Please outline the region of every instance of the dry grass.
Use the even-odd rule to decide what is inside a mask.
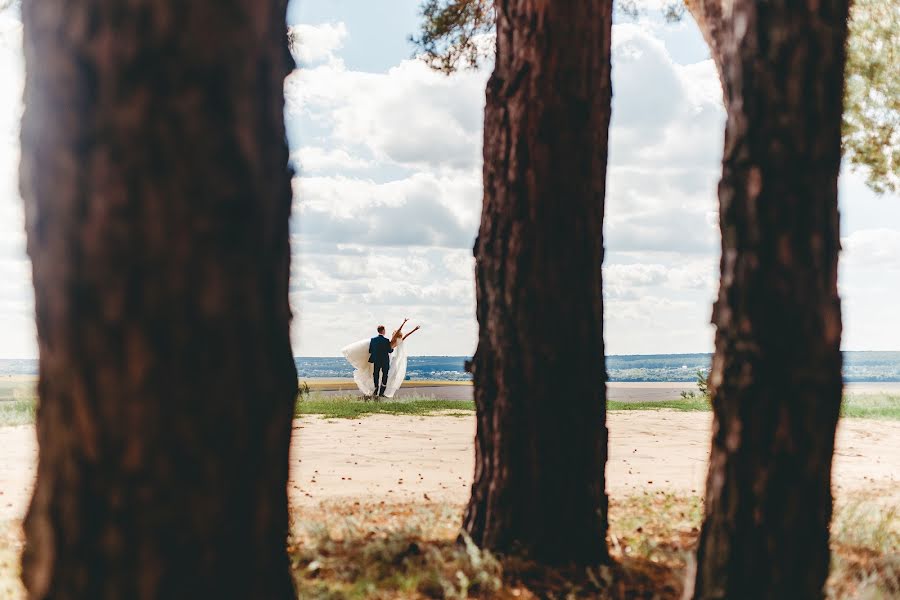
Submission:
[[[437,598],[451,599],[620,598],[675,599],[681,596],[685,575],[691,566],[702,517],[702,499],[659,492],[611,500],[609,545],[615,564],[590,570],[549,570],[521,560],[500,560],[466,542],[457,543],[463,507],[439,503],[396,504],[351,502],[329,503],[294,511],[293,539],[288,547],[301,600],[404,599]],[[876,600],[900,597],[900,511],[873,498],[858,499],[838,506],[832,528],[832,570],[826,592],[829,600]],[[17,523],[0,524],[0,600],[19,600],[25,596],[18,580],[21,534]]]
[[[523,560],[498,560],[488,553],[482,552],[464,539],[457,544],[462,508],[443,504],[327,504],[296,513],[295,541],[290,547],[300,599],[487,598],[646,598],[673,599],[681,597],[683,575],[695,535],[701,502],[696,498],[681,499],[667,494],[648,494],[611,504],[611,529],[621,532],[609,538],[615,564],[587,570],[549,570]]]
[[[526,561],[501,561],[489,553],[481,551],[465,538],[456,542],[457,527],[448,537],[430,538],[420,530],[403,525],[398,529],[365,528],[365,535],[331,534],[321,527],[302,534],[291,550],[299,597],[304,599],[491,598],[569,598],[580,597],[603,598],[677,598],[681,587],[668,568],[645,561],[630,558],[619,564],[583,570],[550,570]]]
[[[456,544],[462,508],[440,504],[327,504],[296,514],[295,540],[290,548],[300,597],[304,599],[511,598],[680,598],[696,546],[702,514],[702,499],[657,492],[611,501],[609,542],[615,565],[587,571],[546,570],[523,561],[500,561],[466,543]],[[827,590],[828,599],[874,600],[900,597],[897,511],[874,502],[860,501],[838,508],[833,527],[833,562]]]
[[[874,499],[857,499],[838,507],[832,525],[832,566],[827,588],[829,599],[855,598],[867,600],[881,600],[900,598],[900,509],[895,506],[883,506]]]

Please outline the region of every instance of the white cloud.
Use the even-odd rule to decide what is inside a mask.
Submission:
[[[33,297],[30,266],[25,253],[24,214],[18,189],[19,127],[22,111],[22,93],[24,78],[24,63],[21,51],[22,37],[22,24],[9,10],[0,13],[0,78],[4,83],[0,96],[0,328],[4,332],[0,337],[0,357],[36,356],[36,342],[33,315]]]
[[[352,32],[343,22],[295,26],[300,42],[294,53],[303,66],[286,80],[286,121],[296,166],[291,297],[296,316],[293,330],[297,355],[337,355],[342,345],[370,334],[376,323],[392,327],[408,316],[425,327],[411,343],[418,354],[466,354],[474,351],[476,337],[473,245],[481,210],[481,151],[485,72],[466,72],[448,78],[400,55],[386,72],[370,73],[349,68],[343,59]],[[673,27],[649,20],[614,26],[613,69],[614,100],[605,227],[605,335],[608,353],[702,352],[712,348],[711,305],[717,290],[719,240],[716,201],[724,121],[718,77],[690,20]],[[845,318],[845,348],[900,349],[900,322],[894,314],[892,300],[900,290],[900,199],[874,197],[854,174],[840,178],[844,250],[840,278]],[[21,203],[17,191],[18,135],[22,86],[21,24],[0,16],[0,75],[7,84],[0,93],[0,328],[0,357],[34,355],[34,338],[30,274],[26,257]]]
[[[449,77],[434,72],[420,61],[407,59],[385,73],[362,73],[348,70],[341,61],[335,60],[315,68],[296,71],[286,80],[287,120],[304,118],[330,129],[330,137],[338,144],[351,146],[361,144],[379,161],[415,168],[470,169],[478,166],[480,159],[481,131],[486,75],[480,72],[465,72]]]
[[[407,178],[383,183],[346,177],[295,177],[295,193],[294,228],[303,234],[303,239],[310,242],[345,243],[379,246],[401,246],[470,247],[474,239],[480,196],[480,186],[475,176],[451,178],[428,173],[417,173]]]
[[[306,146],[291,154],[291,161],[301,174],[319,174],[325,172],[364,170],[373,167],[373,162],[361,157],[351,155],[348,151],[341,149],[327,149],[311,146]]]
[[[842,259],[850,267],[864,269],[881,269],[900,270],[900,229],[892,229],[882,228],[859,230],[843,238],[842,244],[844,249]]]
[[[431,71],[419,61],[403,60],[382,74],[349,70],[340,57],[326,48],[320,65],[293,73],[286,83],[288,127],[306,147],[297,156],[304,168],[295,182],[295,231],[299,258],[293,290],[301,313],[295,333],[302,351],[335,355],[353,328],[366,327],[384,311],[411,311],[435,319],[432,324],[456,323],[446,339],[460,352],[470,352],[475,340],[473,262],[471,250],[480,215],[481,129],[486,73],[464,73],[448,78]],[[610,350],[634,351],[654,337],[625,330],[642,322],[659,329],[672,319],[681,325],[667,343],[672,350],[704,350],[710,346],[709,309],[713,296],[718,234],[715,216],[715,194],[723,115],[715,70],[708,60],[687,67],[673,62],[664,44],[640,25],[616,25],[614,35],[614,104],[606,231],[608,254],[605,276]],[[317,324],[335,314],[335,305],[354,317],[341,319],[342,334],[334,336]]]
[[[289,28],[289,35],[292,40],[292,52],[301,67],[320,62],[334,59],[336,53],[343,45],[348,33],[345,23],[340,22],[333,24],[329,23],[318,25],[298,24]]]

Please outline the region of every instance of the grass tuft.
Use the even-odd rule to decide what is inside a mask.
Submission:
[[[900,597],[900,511],[897,507],[859,501],[855,501],[838,507],[832,523],[832,559],[831,570],[826,589],[829,599],[858,598],[876,600]]]
[[[576,568],[550,569],[520,558],[501,558],[480,549],[460,533],[461,507],[444,504],[357,504],[337,503],[323,505],[298,515],[302,523],[312,523],[296,532],[289,550],[299,597],[308,599],[415,598],[459,599],[468,598],[649,598],[672,599],[680,597],[681,585],[670,569],[645,559],[628,557],[613,564],[586,569]]]
[[[413,599],[606,598],[656,598],[660,600],[680,599],[686,575],[691,568],[703,512],[701,497],[682,496],[661,491],[610,499],[608,544],[615,564],[591,569],[548,569],[522,559],[496,557],[458,538],[463,507],[439,502],[396,504],[381,502],[338,501],[294,509],[291,539],[288,549],[299,598],[306,600]],[[897,509],[873,499],[838,505],[832,526],[832,566],[825,593],[829,600],[900,598],[900,526]],[[0,523],[0,600],[25,598],[19,579],[19,557],[22,547],[21,530],[16,522]]]
[[[547,569],[520,559],[495,557],[456,541],[461,521],[461,507],[439,503],[402,505],[333,503],[301,510],[295,517],[310,525],[297,534],[290,550],[300,597],[342,599],[369,598],[630,598],[679,598],[695,552],[703,511],[702,498],[658,491],[619,499],[610,498],[610,528],[608,541],[615,565],[587,570]],[[832,569],[826,592],[829,599],[894,598],[900,593],[900,556],[897,552],[897,512],[876,502],[840,506],[836,512],[832,537]]]
[[[12,400],[0,401],[0,426],[13,426],[28,425],[34,423],[36,412],[36,401],[33,399],[16,399]]]

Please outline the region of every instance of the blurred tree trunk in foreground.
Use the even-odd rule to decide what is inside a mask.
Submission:
[[[289,341],[288,273],[289,269],[288,221],[291,195],[283,121],[283,80],[289,70],[284,1],[228,0],[110,2],[45,0],[22,3],[27,77],[22,135],[21,187],[26,206],[29,253],[32,259],[40,353],[38,432],[40,450],[36,488],[25,522],[24,581],[31,598],[113,599],[194,598],[288,598],[294,596],[284,547],[288,528],[286,486],[292,406],[297,383]]]
[[[722,178],[719,189],[722,248],[720,291],[712,319],[718,330],[710,382],[713,392],[714,434],[706,494],[706,516],[701,535],[695,598],[821,598],[829,564],[828,530],[832,508],[830,481],[835,430],[841,402],[841,316],[837,285],[839,238],[837,181],[840,165],[841,124],[848,0],[783,0],[761,3],[751,0],[735,0],[727,11],[714,0],[700,0],[692,5],[716,55],[728,108]]]
[[[475,247],[479,342],[473,365],[477,411],[476,473],[463,527],[478,545],[498,552],[523,554],[548,564],[596,564],[606,561],[607,502],[604,474],[607,452],[601,268],[603,256],[602,232],[611,95],[610,70],[611,1],[545,2],[513,0],[498,2],[496,67],[488,84],[484,133],[484,201],[480,232]]]

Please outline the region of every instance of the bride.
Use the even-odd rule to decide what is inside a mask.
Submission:
[[[374,365],[369,362],[369,345],[371,340],[365,339],[348,345],[341,350],[342,354],[354,368],[353,378],[359,389],[366,396],[372,396],[376,393],[373,380],[374,370]],[[409,320],[405,318],[400,327],[392,333],[390,340],[393,351],[391,355],[387,381],[384,394],[387,398],[392,398],[404,381],[407,367],[407,353],[405,343],[405,339],[421,328],[417,326],[406,334],[401,331]]]

